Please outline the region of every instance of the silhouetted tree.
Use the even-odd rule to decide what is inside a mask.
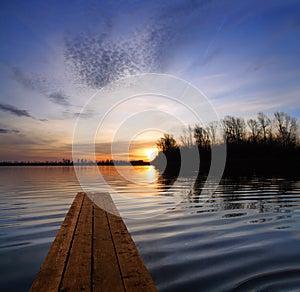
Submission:
[[[226,116],[223,120],[224,133],[227,143],[239,143],[245,140],[246,134],[246,127],[244,119],[240,118],[236,118],[232,116]]]
[[[157,147],[159,150],[160,151],[164,152],[164,153],[174,149],[178,149],[178,146],[176,141],[172,135],[166,133],[165,132],[164,137],[160,138],[156,143]]]
[[[271,120],[262,112],[259,112],[257,117],[260,129],[260,134],[262,134],[262,141],[265,143],[267,143],[267,140],[271,140],[272,138],[271,124]]]
[[[221,149],[223,145],[218,145],[216,141],[216,135],[222,133],[227,142],[226,153],[226,160],[225,173],[228,175],[232,174],[251,173],[259,174],[280,173],[284,173],[288,172],[294,174],[299,172],[300,158],[300,145],[297,144],[299,136],[296,119],[283,112],[276,112],[274,115],[275,119],[272,123],[268,116],[261,112],[259,112],[257,118],[247,120],[247,129],[244,119],[231,116],[226,116],[222,121],[223,127],[218,127],[217,121],[211,123],[206,127],[200,125],[190,126],[183,129],[183,133],[180,137],[182,147],[180,149],[172,135],[166,134],[157,143],[160,153],[153,162],[158,167],[165,168],[165,172],[171,172],[172,174],[187,173],[191,170],[193,171],[198,168],[198,174],[208,173],[211,166],[212,156],[213,152],[210,146],[214,145],[214,150]],[[195,156],[200,157],[201,164],[199,164]],[[195,139],[197,147],[194,145],[192,133]]]
[[[180,140],[183,147],[191,148],[194,145],[193,140],[193,130],[191,126],[190,125],[186,128],[183,128],[183,133],[184,134],[180,135]]]
[[[277,128],[277,138],[279,143],[286,146],[291,145],[289,146],[294,146],[296,143],[297,123],[296,119],[283,112],[276,112],[274,113],[275,119],[275,124]]]
[[[216,145],[217,139],[216,140],[217,135],[218,123],[219,122],[214,121],[210,122],[206,129],[207,129],[208,134],[210,138],[211,142],[212,145]]]
[[[259,136],[261,132],[261,130],[258,121],[254,119],[249,119],[247,122],[248,125],[250,129],[250,142],[255,143],[258,141]]]
[[[194,130],[194,137],[198,146],[198,147],[203,148],[208,148],[210,145],[210,138],[208,133],[206,129],[199,125],[195,125]]]

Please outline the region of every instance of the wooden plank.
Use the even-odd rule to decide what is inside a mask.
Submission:
[[[83,202],[82,208],[79,217],[77,226],[75,232],[74,238],[65,272],[64,273],[60,289],[60,291],[90,291],[92,281],[91,277],[92,273],[91,269],[92,265],[92,214],[93,202],[85,195]]]
[[[78,193],[53,244],[41,269],[37,277],[32,286],[31,291],[150,291],[157,291],[157,290],[129,233],[113,202],[109,193],[105,193],[95,194],[91,199],[83,193]],[[94,200],[96,204],[91,201]]]
[[[36,278],[31,287],[30,291],[58,291],[62,275],[64,270],[73,236],[79,214],[81,209],[84,196],[84,193],[78,193],[71,206],[59,231],[54,241],[42,266]]]
[[[107,216],[105,211],[96,205],[94,205],[94,224],[93,241],[94,245],[93,252],[94,250],[93,259],[93,291],[124,291],[124,288],[119,268],[110,230],[109,228]]]
[[[107,212],[108,219],[115,248],[119,264],[124,285],[126,291],[158,291],[154,283],[150,274],[145,266],[143,261],[127,229],[125,224],[120,216],[116,215],[118,212],[110,196],[106,196],[104,201]]]

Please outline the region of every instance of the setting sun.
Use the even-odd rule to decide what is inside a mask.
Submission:
[[[146,150],[145,148],[145,152],[144,150],[146,156],[147,156],[150,161],[151,161],[156,157],[158,153],[158,149],[156,148],[147,148]]]

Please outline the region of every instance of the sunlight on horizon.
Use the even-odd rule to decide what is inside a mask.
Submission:
[[[150,161],[152,161],[158,154],[158,150],[155,146],[155,148],[148,148],[144,150],[145,153],[149,160]]]

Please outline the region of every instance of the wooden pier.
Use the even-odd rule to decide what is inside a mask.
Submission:
[[[139,291],[157,291],[152,279],[121,217],[117,215],[118,212],[109,194],[107,193],[95,194],[92,200],[84,193],[78,193],[74,200],[39,272],[32,286],[30,291]]]

